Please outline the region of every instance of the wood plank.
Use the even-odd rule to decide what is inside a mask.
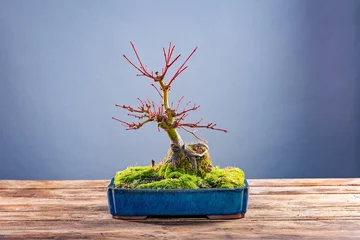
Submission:
[[[279,196],[275,195],[263,196],[250,196],[247,218],[278,219],[333,219],[339,218],[346,219],[358,219],[360,212],[360,196],[348,194],[328,195],[325,199],[324,195],[302,195],[298,198],[294,199],[290,196]],[[21,218],[18,213],[22,213],[25,217],[21,219],[30,220],[27,216],[35,216],[30,212],[62,212],[66,214],[71,214],[68,217],[77,215],[71,215],[72,212],[94,212],[99,211],[104,214],[108,214],[108,207],[106,198],[93,200],[93,199],[70,200],[60,199],[29,199],[32,201],[28,201],[24,198],[19,200],[10,199],[5,203],[4,199],[0,199],[0,219],[6,219],[11,220],[9,214],[2,214],[8,212],[15,213],[14,220],[20,220]],[[60,217],[55,215],[55,220]],[[44,213],[43,217],[47,216]]]
[[[255,180],[250,179],[249,182],[250,187],[296,187],[307,186],[305,187],[314,186],[360,186],[360,178],[328,178],[324,179],[318,178],[319,179],[315,178],[308,179],[304,178],[305,179],[253,179]]]
[[[271,221],[276,220],[280,221],[295,220],[360,220],[360,213],[359,208],[343,208],[333,207],[325,211],[322,209],[300,208],[254,209],[250,208],[246,216],[246,220],[256,220]],[[24,212],[16,211],[0,212],[0,223],[3,221],[29,221],[52,220],[75,221],[79,221],[83,220],[88,221],[96,221],[104,219],[111,219],[111,215],[109,214],[108,209],[103,208],[101,211],[76,211],[77,209],[70,211],[58,210],[60,211],[32,211]]]
[[[106,201],[103,201],[101,204],[97,203],[87,203],[77,204],[79,203],[73,204],[61,204],[63,205],[52,204],[46,205],[48,204],[29,204],[25,203],[21,204],[16,204],[0,205],[0,212],[24,212],[24,214],[26,214],[30,212],[38,212],[36,211],[45,212],[79,212],[77,211],[88,212],[99,211],[108,212],[108,206]]]
[[[308,212],[308,211],[313,212],[314,217],[316,218],[318,213],[316,210],[324,212],[322,216],[328,216],[333,212],[335,213],[340,211],[349,212],[359,213],[359,206],[344,206],[330,205],[318,207],[309,206],[305,205],[283,205],[285,204],[274,205],[271,209],[274,211],[270,211],[267,204],[257,205],[250,202],[248,209],[247,217],[254,211],[257,211],[265,214],[274,212],[283,214],[287,213],[291,216],[297,215]],[[25,216],[25,214],[29,214],[32,212],[86,212],[94,212],[98,211],[108,214],[108,207],[106,202],[99,204],[86,204],[78,205],[80,204],[46,205],[47,204],[33,205],[26,204],[20,205],[14,205],[0,206],[0,214],[8,212],[23,212]],[[351,216],[349,215],[340,215],[343,216]],[[269,214],[267,217],[271,217]]]
[[[243,221],[246,219],[227,221],[216,221],[196,219],[197,220],[175,220],[153,219],[155,220],[137,221],[109,220],[103,220],[100,222],[78,221],[31,221],[24,224],[24,222],[3,222],[0,226],[0,237],[9,239],[10,236],[17,237],[25,237],[29,238],[38,237],[79,236],[100,237],[97,235],[119,237],[126,239],[132,237],[132,239],[143,238],[152,236],[156,239],[227,239],[231,238],[238,239],[246,237],[259,238],[285,238],[289,239],[300,238],[316,238],[329,239],[329,236],[336,239],[343,238],[356,238],[360,237],[360,221],[351,221],[347,220],[333,221],[284,221],[280,222],[276,221]]]
[[[85,198],[98,199],[102,199],[107,198],[107,194],[106,189],[98,188],[93,189],[0,189],[0,198],[10,197],[15,198],[19,198],[23,197],[30,198],[67,199],[69,200],[74,199],[81,199]],[[262,187],[250,188],[250,195],[293,195],[316,194],[360,194],[360,186],[329,186],[325,187],[319,186],[313,186],[309,187]]]
[[[0,189],[0,197],[16,197],[39,198],[61,198],[72,199],[82,197],[98,198],[102,198],[106,197],[106,189],[102,188],[68,189],[62,189],[64,188],[56,189],[40,189],[32,188],[20,189],[17,188],[13,189]],[[301,187],[255,187],[250,189],[250,195],[291,195],[314,194],[360,194],[360,186],[313,186],[305,187],[299,186]]]
[[[97,221],[105,219],[112,219],[112,217],[108,211],[108,209],[102,209],[102,211],[45,211],[23,212],[18,211],[16,212],[0,212],[0,225],[4,221],[39,221],[43,220],[54,221]]]
[[[300,205],[309,204],[309,206],[325,206],[337,204],[335,205],[340,206],[360,206],[360,194],[312,194],[290,195],[249,195],[249,203],[255,205],[263,205],[272,206],[277,205],[281,203],[286,204],[286,206],[295,205]],[[71,199],[59,197],[59,198],[46,198],[41,197],[37,198],[19,197],[1,197],[0,205],[11,205],[20,204],[18,205],[27,204],[35,205],[46,204],[52,205],[54,204],[58,205],[65,204],[78,204],[80,205],[85,203],[88,204],[101,204],[99,205],[107,204],[107,200],[106,196],[95,197],[79,196],[79,197]]]
[[[330,238],[315,229],[311,232],[305,232],[300,229],[277,231],[257,231],[257,228],[253,228],[252,232],[243,232],[239,231],[235,232],[227,229],[225,230],[217,229],[217,231],[210,232],[208,231],[204,232],[200,231],[182,232],[172,232],[164,230],[160,230],[155,232],[141,232],[137,231],[131,232],[122,232],[121,230],[113,231],[88,231],[84,232],[80,231],[60,232],[42,232],[44,231],[19,232],[8,234],[0,234],[0,239],[25,239],[29,240],[34,239],[110,239],[127,239],[131,240],[136,239],[155,239],[166,240],[173,239],[175,240],[180,239],[185,240],[202,239],[206,240],[213,239],[347,239],[359,239],[359,232],[347,232],[341,231],[339,232],[335,231],[329,232]]]
[[[60,188],[73,189],[96,188],[106,188],[110,180],[0,180],[0,189],[24,188],[47,189]],[[313,179],[248,179],[250,187],[287,187],[310,186],[360,186],[360,178],[339,178],[317,179],[311,178]]]
[[[107,190],[102,188],[98,188],[92,189],[93,188],[83,189],[37,189],[32,188],[28,189],[0,189],[0,198],[10,197],[15,198],[33,198],[31,199],[38,198],[59,199],[63,198],[64,199],[89,198],[107,198]]]
[[[360,186],[309,186],[305,187],[303,186],[293,187],[284,186],[280,187],[251,187],[249,191],[251,195],[293,195],[314,194],[360,194]]]
[[[258,228],[273,230],[279,228],[286,230],[291,228],[314,229],[321,227],[321,231],[348,230],[353,230],[360,231],[360,221],[344,220],[335,221],[329,220],[307,221],[309,220],[287,221],[278,222],[277,220],[271,221],[246,221],[246,218],[234,220],[220,220],[196,219],[181,219],[171,218],[167,219],[155,218],[154,219],[131,221],[115,219],[105,219],[101,221],[48,221],[2,221],[0,227],[1,233],[11,230],[20,230],[19,227],[21,227],[23,231],[28,230],[51,230],[59,232],[66,232],[67,228],[82,230],[107,231],[119,231],[120,228],[122,232],[133,231],[135,227],[138,231],[162,229],[164,227],[171,229],[179,228],[179,230],[187,231],[188,230],[200,230],[216,231],[216,228],[226,228],[235,230],[248,230],[256,225]],[[342,224],[340,229],[333,228]]]
[[[338,218],[345,219],[358,219],[360,215],[360,195],[348,194],[329,195],[317,194],[312,194],[308,195],[300,195],[295,198],[292,196],[286,196],[274,195],[264,196],[258,195],[250,196],[250,200],[248,208],[247,218],[268,219],[266,218],[287,219],[291,218],[298,219],[334,219]],[[89,220],[91,216],[100,217],[94,213],[98,210],[105,219],[104,214],[109,217],[107,202],[106,198],[96,199],[87,198],[81,199],[37,199],[15,198],[8,198],[7,202],[3,197],[0,203],[0,219],[10,220],[13,213],[13,220],[31,220],[31,216],[36,217],[37,221],[39,218],[48,216],[47,219],[51,219],[48,212],[54,213],[54,219],[69,220],[68,217],[81,216],[75,214],[83,211],[83,214],[90,212]],[[56,212],[62,213],[64,215],[55,215]],[[43,216],[40,212],[44,212]]]
[[[132,233],[106,232],[89,232],[51,233],[46,232],[30,233],[24,233],[16,235],[15,234],[9,235],[0,235],[0,239],[18,239],[28,239],[26,240],[41,239],[43,240],[48,239],[115,239],[113,240],[122,239],[127,239],[131,240],[136,239],[152,239],[167,240],[172,239],[176,240],[178,239],[187,240],[202,239],[206,240],[213,239],[282,239],[289,239],[329,239],[329,237],[322,235],[318,232],[309,233],[305,232],[288,231],[273,233],[274,232],[264,233],[234,233],[226,231],[218,232],[206,232],[172,233],[164,231],[159,231],[155,233],[142,233],[136,232]],[[331,239],[345,240],[352,239],[359,239],[359,234],[355,233],[331,232]]]
[[[92,188],[90,189],[99,188],[106,189],[111,180],[0,180],[0,189],[15,189],[13,188],[22,189],[28,188],[37,189],[57,189],[61,188],[72,189],[79,189]]]

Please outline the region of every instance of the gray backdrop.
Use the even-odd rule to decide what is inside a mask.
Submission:
[[[196,45],[200,47],[189,63],[189,68],[174,82],[170,98],[175,101],[182,96],[202,106],[188,120],[196,120],[203,116],[206,122],[215,122],[230,132],[226,133],[199,129],[198,135],[208,140],[213,163],[222,167],[233,165],[243,168],[249,178],[350,177],[360,177],[360,7],[360,1],[303,0],[265,1],[161,1],[9,0],[0,0],[0,179],[110,179],[116,171],[131,165],[148,165],[152,159],[158,161],[165,156],[169,143],[165,132],[158,133],[155,124],[150,123],[138,131],[127,131],[110,117],[114,116],[127,121],[126,111],[115,107],[115,103],[137,105],[137,97],[159,100],[148,79],[136,77],[137,72],[121,57],[123,53],[134,59],[129,40],[135,43],[142,58],[151,69],[158,70],[163,66],[162,48],[172,41],[176,46],[176,53],[189,54]],[[181,132],[184,141],[195,141],[191,135]]]

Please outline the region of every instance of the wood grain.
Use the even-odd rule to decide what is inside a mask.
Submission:
[[[114,219],[108,212],[106,189],[109,181],[100,180],[92,181],[80,180],[50,181],[0,180],[0,239],[129,239],[256,239],[360,239],[360,179],[353,179],[265,179],[249,180],[250,192],[248,211],[244,219],[230,220],[226,221],[201,218],[194,219],[188,218],[151,218],[146,220],[130,221]]]

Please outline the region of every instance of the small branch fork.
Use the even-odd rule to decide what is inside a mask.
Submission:
[[[160,105],[158,105],[153,101],[147,99],[144,101],[139,98],[140,106],[136,109],[130,106],[116,104],[115,106],[125,109],[129,111],[128,115],[142,121],[136,122],[126,122],[114,117],[112,118],[126,127],[126,130],[135,130],[140,128],[147,123],[153,121],[158,124],[158,131],[161,128],[165,130],[180,128],[193,135],[193,136],[201,141],[205,141],[197,136],[194,131],[189,130],[188,128],[204,128],[226,132],[228,131],[220,128],[216,128],[217,124],[211,123],[204,125],[200,125],[203,119],[201,118],[197,123],[183,123],[190,112],[197,110],[200,106],[195,104],[191,107],[189,107],[191,101],[186,103],[182,111],[178,111],[184,96],[179,99],[175,109],[172,102],[171,107],[168,106],[168,92],[170,91],[170,87],[173,82],[183,71],[187,69],[186,63],[190,59],[197,49],[197,46],[178,69],[167,84],[164,82],[164,78],[167,73],[169,68],[180,58],[181,54],[172,59],[175,47],[170,41],[168,49],[163,48],[163,52],[165,63],[165,67],[162,68],[161,75],[157,72],[154,73],[147,70],[146,65],[143,64],[133,43],[130,42],[136,57],[139,63],[139,66],[135,65],[126,55],[122,55],[132,66],[141,73],[136,76],[145,76],[160,84],[160,90],[153,82],[151,85],[156,91],[162,99]]]
[[[115,106],[125,109],[129,111],[128,116],[130,116],[140,120],[146,118],[144,121],[135,123],[136,122],[126,122],[119,119],[113,117],[113,119],[121,123],[126,127],[126,130],[134,130],[138,129],[147,123],[154,121],[158,123],[158,126],[165,122],[168,121],[166,111],[161,103],[160,107],[154,102],[147,99],[143,102],[139,97],[138,99],[141,104],[136,110],[130,106],[126,105],[120,105],[116,104]],[[197,110],[201,106],[194,104],[192,108],[187,108],[190,102],[187,103],[182,111],[178,114],[176,110],[180,107],[179,106],[183,97],[181,97],[178,101],[177,109],[171,109],[172,113],[171,113],[175,118],[174,122],[169,125],[173,128],[180,128],[191,134],[196,138],[201,141],[206,142],[205,140],[197,136],[195,132],[186,128],[204,128],[221,131],[226,133],[228,131],[220,128],[216,128],[217,124],[211,123],[204,125],[200,125],[203,119],[202,117],[198,122],[192,123],[183,123],[187,116],[188,116],[188,112]]]
[[[135,123],[136,122],[131,122],[131,123],[123,121],[114,117],[112,118],[115,120],[121,123],[122,123],[122,125],[126,127],[126,130],[134,130],[138,129],[144,125],[149,122],[154,121],[158,122],[161,118],[165,119],[166,118],[166,114],[165,113],[162,105],[158,105],[154,102],[147,99],[143,101],[139,98],[137,99],[141,102],[140,106],[136,109],[132,108],[131,106],[125,105],[119,105],[117,104],[114,106],[119,107],[125,109],[133,113],[128,113],[128,115],[140,120],[146,118],[144,121]]]
[[[214,127],[218,125],[216,124],[210,123],[206,125],[200,125],[201,121],[202,123],[203,118],[201,118],[198,122],[194,123],[182,123],[186,118],[188,116],[188,112],[197,110],[200,106],[195,104],[192,108],[187,108],[191,102],[192,101],[187,102],[185,105],[184,109],[180,113],[176,113],[184,97],[183,95],[178,101],[177,108],[176,106],[175,113],[175,120],[173,126],[175,128],[180,128],[191,134],[196,138],[201,141],[207,142],[203,139],[202,139],[195,134],[195,131],[192,131],[184,127],[195,128],[204,128],[226,132],[228,130],[217,128]]]
[[[154,82],[163,81],[164,78],[170,67],[180,58],[181,54],[177,55],[174,59],[171,59],[174,51],[175,50],[175,46],[170,42],[169,46],[166,52],[165,48],[163,48],[163,52],[165,63],[165,67],[162,68],[162,71],[160,76],[158,72],[155,72],[155,76],[153,71],[149,72],[142,62],[134,45],[132,42],[130,42],[136,57],[139,63],[139,66],[137,66],[124,54],[123,53],[123,57],[136,69],[141,73],[136,75],[139,76],[144,76],[154,80]],[[196,47],[186,59],[183,63],[171,78],[168,84],[164,83],[163,84],[165,85],[160,87],[164,87],[168,90],[170,90],[171,85],[176,78],[185,70],[189,67],[185,65],[192,56],[196,51],[198,47]],[[161,97],[163,97],[160,92],[156,87],[156,86],[152,84],[152,85],[157,91]]]

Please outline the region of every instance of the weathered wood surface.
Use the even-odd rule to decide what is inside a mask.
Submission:
[[[250,186],[250,193],[248,211],[244,219],[232,220],[217,220],[181,218],[177,219],[149,219],[141,221],[129,221],[113,219],[108,212],[106,190],[109,181],[34,181],[0,180],[0,239],[151,239],[298,239],[360,239],[360,178],[356,179],[289,179],[249,180]]]

